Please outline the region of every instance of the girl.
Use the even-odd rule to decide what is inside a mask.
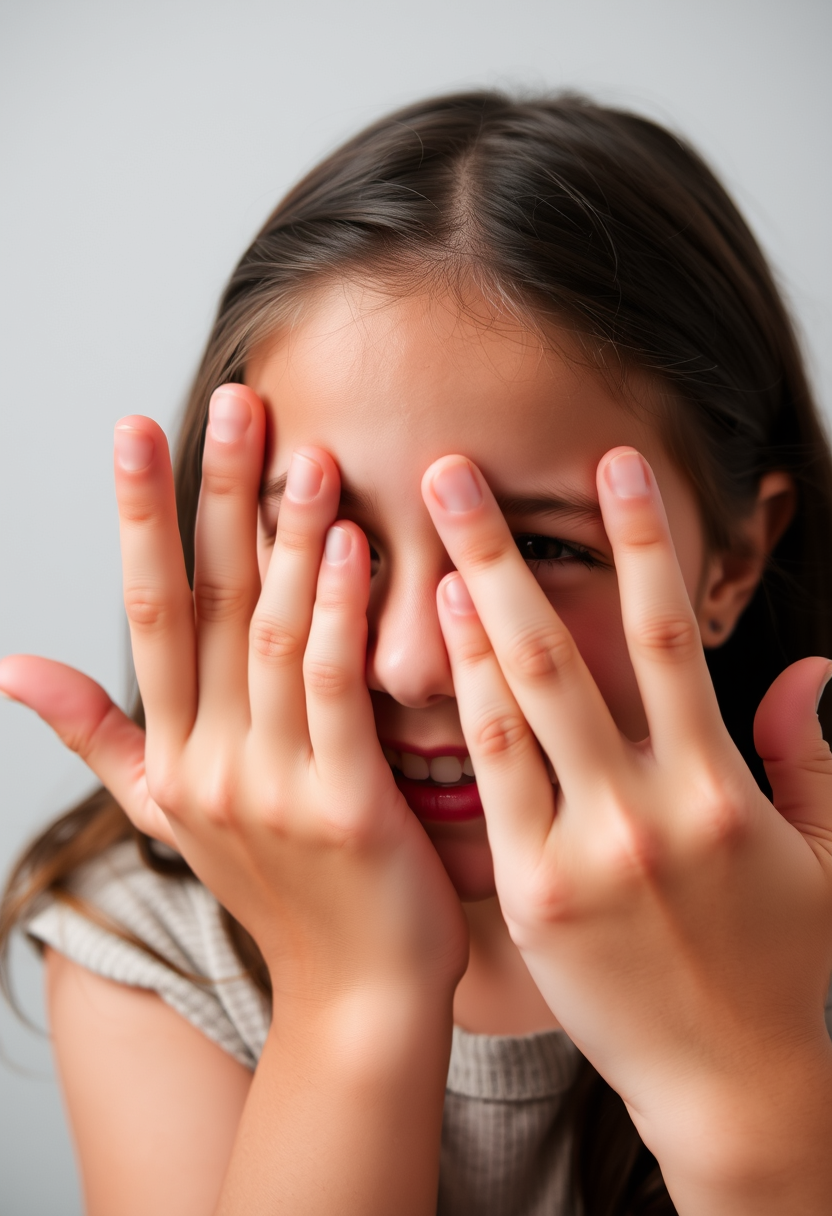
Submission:
[[[100,777],[104,787],[40,836],[11,875],[2,926],[21,922],[46,949],[50,1020],[90,1213],[422,1213],[488,1213],[822,1214],[832,1206],[832,1050],[822,1014],[832,965],[832,764],[815,713],[832,655],[832,470],[789,323],[759,249],[722,188],[689,147],[648,121],[570,97],[521,103],[487,92],[427,101],[372,126],[315,169],[276,210],[232,275],[187,407],[173,477],[163,434],[147,417],[125,418],[115,432],[126,602],[142,704],[130,720],[86,676],[45,660],[13,655],[0,663],[0,689],[36,710]]]

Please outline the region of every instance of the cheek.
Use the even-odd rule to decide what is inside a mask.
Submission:
[[[611,588],[605,588],[603,593],[581,602],[557,605],[559,614],[571,633],[585,662],[599,689],[616,724],[625,736],[633,741],[642,740],[649,732],[635,676],[629,656],[621,616],[617,585],[614,579],[610,579]]]

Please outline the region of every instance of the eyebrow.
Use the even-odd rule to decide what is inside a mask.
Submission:
[[[370,515],[374,512],[375,503],[372,495],[367,494],[342,481],[340,495],[340,506],[344,509],[365,515]],[[287,472],[263,484],[260,491],[260,501],[266,501],[274,502],[278,507],[284,495],[287,481]]]
[[[578,494],[545,494],[521,495],[495,493],[495,499],[503,516],[543,516],[595,523],[601,522],[602,517],[598,502],[589,496]],[[342,482],[339,507],[367,516],[373,513],[375,504],[373,496]],[[260,500],[274,502],[278,508],[286,489],[287,472],[263,484],[260,493]]]
[[[598,524],[602,519],[601,510],[597,501],[590,497],[579,493],[573,494],[550,494],[544,493],[529,495],[499,494],[495,492],[495,498],[504,516],[522,516],[527,515],[557,517]]]

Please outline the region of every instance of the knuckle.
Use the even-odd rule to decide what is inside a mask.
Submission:
[[[290,556],[303,555],[311,551],[311,536],[300,526],[286,518],[286,510],[284,507],[278,525],[275,540],[275,547]]]
[[[576,649],[571,638],[564,630],[554,627],[543,629],[533,628],[516,635],[512,641],[506,657],[507,667],[523,680],[534,680],[562,674],[575,660]]]
[[[660,548],[666,546],[666,535],[652,512],[644,512],[639,510],[630,514],[623,531],[622,542],[625,548],[641,552],[649,548]]]
[[[200,800],[200,807],[205,820],[214,827],[229,827],[237,822],[238,799],[229,781],[215,780],[203,791]]]
[[[660,843],[655,832],[650,825],[635,815],[627,808],[620,808],[615,818],[614,827],[604,841],[603,854],[603,871],[617,888],[640,885],[646,880],[652,880],[658,872],[661,854]]]
[[[551,867],[541,865],[528,876],[526,887],[527,919],[530,925],[546,924],[550,925],[563,924],[574,918],[576,911],[576,899],[575,884],[559,868],[553,871]],[[521,927],[517,925],[512,933],[512,938],[519,947],[526,945],[525,936]]]
[[[515,713],[503,711],[483,716],[474,726],[472,733],[472,748],[480,755],[487,759],[499,759],[521,747],[527,739],[528,729],[525,720],[519,712]]]
[[[466,537],[462,544],[461,565],[473,569],[488,569],[502,562],[506,557],[509,551],[509,547],[503,535],[499,533],[495,534],[489,531]]]
[[[318,615],[323,612],[336,617],[345,612],[349,613],[353,608],[354,602],[350,594],[350,590],[340,578],[326,578],[317,589],[315,604],[315,611]]]
[[[250,630],[250,643],[253,654],[266,661],[278,664],[295,659],[302,652],[303,644],[302,639],[274,617],[260,615],[253,618]]]
[[[309,692],[323,699],[336,699],[346,694],[352,686],[352,674],[328,658],[307,655],[303,665],[304,683]]]
[[[695,808],[693,837],[700,850],[707,851],[724,847],[732,848],[742,842],[746,837],[751,825],[750,806],[739,783],[724,773],[705,772],[695,784]]]
[[[221,750],[212,763],[204,767],[195,786],[195,796],[194,801],[203,819],[212,826],[223,828],[234,826],[239,820],[241,793],[235,764],[231,754],[223,754]]]
[[[248,590],[235,583],[200,579],[195,585],[194,598],[197,615],[203,621],[211,623],[220,623],[247,615],[250,607]]]
[[[124,604],[129,623],[137,628],[152,630],[164,626],[170,618],[171,608],[167,598],[160,587],[144,583],[131,583],[124,585]]]
[[[63,736],[63,741],[67,747],[85,761],[91,758],[96,750],[102,735],[118,711],[112,703],[108,701],[98,707],[98,713],[90,719],[73,718],[67,731]]]
[[[211,458],[210,453],[206,450],[202,473],[202,492],[217,498],[225,498],[242,491],[243,487],[239,475],[228,468],[221,462]]]
[[[153,801],[164,811],[175,815],[180,812],[184,805],[184,790],[180,774],[177,767],[169,763],[161,764],[157,762],[148,766],[146,772],[146,781],[148,792]]]
[[[492,649],[489,639],[485,636],[478,633],[474,638],[463,638],[456,642],[454,652],[454,661],[459,668],[473,668],[490,657]]]
[[[123,522],[136,525],[156,525],[165,523],[165,514],[158,503],[144,495],[132,494],[123,492],[118,498],[119,514]]]
[[[639,625],[636,637],[636,644],[644,654],[654,657],[669,657],[679,659],[685,659],[693,656],[701,646],[700,634],[691,615],[680,610],[680,612],[668,612],[645,618]]]

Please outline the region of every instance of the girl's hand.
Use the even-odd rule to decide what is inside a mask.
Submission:
[[[364,673],[370,553],[363,533],[350,521],[333,525],[339,503],[339,475],[331,456],[313,447],[294,453],[268,573],[261,591],[256,549],[258,499],[265,437],[264,406],[248,388],[230,385],[214,393],[205,445],[193,595],[188,585],[177,525],[172,476],[165,436],[152,420],[128,417],[117,426],[115,474],[120,516],[125,600],[147,725],[146,737],[87,676],[44,660],[15,655],[0,664],[0,687],[35,709],[92,768],[140,830],[174,845],[220,901],[251,933],[263,952],[276,990],[323,1002],[364,986],[420,988],[449,998],[465,964],[467,942],[461,906],[425,833],[399,793],[379,744]]]
[[[776,1170],[789,1137],[770,1143],[756,1133],[793,1113],[795,1093],[811,1077],[799,1100],[829,1121],[832,1077],[822,1006],[832,967],[832,761],[814,713],[820,690],[832,671],[829,660],[806,659],[783,672],[759,708],[755,735],[774,790],[774,807],[761,793],[723,726],[655,480],[639,453],[615,448],[598,465],[597,485],[605,526],[614,551],[626,637],[651,735],[636,745],[620,734],[571,637],[526,566],[480,472],[459,455],[442,458],[424,474],[423,497],[457,571],[439,584],[438,609],[451,662],[463,729],[479,782],[504,917],[541,991],[565,1030],[622,1097],[668,1177],[690,1170],[753,1169],[762,1151]],[[696,1212],[743,1209],[707,1206],[701,1196]],[[541,748],[555,769],[551,783]]]

